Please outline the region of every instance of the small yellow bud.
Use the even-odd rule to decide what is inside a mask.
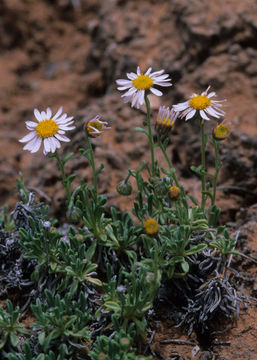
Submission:
[[[173,186],[169,188],[169,190],[168,194],[170,199],[173,200],[173,201],[178,199],[180,194],[180,188],[176,186]]]
[[[229,135],[229,128],[223,124],[219,124],[221,125],[218,125],[214,128],[212,133],[215,140],[225,140]]]
[[[78,241],[81,242],[84,240],[83,235],[81,234],[76,234],[76,236],[75,236]]]
[[[120,339],[120,344],[123,345],[128,346],[130,343],[129,339],[125,337],[124,337]]]
[[[98,357],[100,360],[104,360],[106,357],[106,353],[105,355],[102,351],[101,353],[99,353]]]
[[[148,235],[154,235],[158,233],[159,228],[158,224],[156,220],[152,218],[148,218],[144,223],[144,227],[145,231]]]

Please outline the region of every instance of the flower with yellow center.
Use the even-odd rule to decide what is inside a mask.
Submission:
[[[152,73],[152,69],[151,67],[147,70],[145,74],[142,74],[139,67],[137,69],[137,73],[126,73],[129,80],[121,79],[116,80],[116,82],[119,86],[118,85],[118,90],[128,90],[121,96],[124,97],[124,102],[127,103],[131,101],[131,106],[139,109],[144,103],[145,92],[151,92],[157,96],[162,96],[162,91],[158,90],[153,87],[155,85],[166,87],[171,86],[171,80],[168,74],[164,74],[164,70],[157,71]]]
[[[224,140],[228,137],[230,132],[228,127],[226,125],[222,124],[221,124],[219,125],[218,125],[214,128],[212,133],[215,140],[220,140],[218,141]]]
[[[108,123],[100,120],[100,116],[98,114],[96,117],[86,123],[85,128],[86,131],[88,136],[92,138],[94,138],[102,134],[103,132],[103,131],[111,129],[111,127],[107,127]]]
[[[217,118],[223,117],[225,113],[222,109],[221,111],[222,103],[227,100],[213,100],[212,98],[216,96],[215,92],[208,93],[210,85],[206,90],[200,94],[193,94],[189,100],[183,103],[178,104],[173,106],[174,111],[178,113],[180,118],[185,118],[186,121],[192,118],[195,114],[199,114],[203,120],[210,120],[209,116]]]
[[[148,235],[154,235],[158,233],[159,228],[158,224],[156,220],[152,218],[148,218],[144,223],[144,227],[145,231]]]
[[[170,199],[173,200],[173,201],[178,199],[180,194],[180,188],[176,186],[173,186],[169,188],[168,194]]]
[[[178,115],[173,109],[169,109],[169,107],[165,108],[165,106],[161,106],[159,109],[155,125],[156,133],[157,131],[158,135],[163,136],[167,135],[171,130],[173,127]]]
[[[70,125],[74,123],[73,117],[67,117],[67,114],[62,114],[62,107],[60,107],[56,114],[52,117],[52,112],[50,108],[47,108],[46,112],[44,111],[40,112],[36,109],[34,109],[34,114],[37,122],[29,121],[26,122],[26,128],[31,132],[18,141],[23,142],[27,142],[23,149],[28,150],[32,153],[34,153],[38,151],[43,141],[43,152],[45,156],[50,152],[54,153],[57,149],[61,147],[60,141],[68,142],[71,140],[65,136],[64,137],[65,132],[74,129],[75,127]]]

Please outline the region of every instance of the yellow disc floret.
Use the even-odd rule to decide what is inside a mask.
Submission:
[[[192,97],[189,102],[190,106],[196,110],[203,110],[210,106],[211,100],[205,95],[198,95],[193,97]]]
[[[90,137],[96,137],[100,135],[102,133],[103,129],[103,123],[99,121],[95,120],[96,121],[92,120],[94,121],[90,121],[87,123],[86,130],[87,132]],[[96,130],[100,133],[95,133],[96,131]]]
[[[147,75],[139,75],[138,77],[133,80],[132,81],[133,86],[137,89],[140,90],[145,90],[149,89],[153,86],[153,82],[152,78],[151,78]]]
[[[40,138],[46,138],[51,137],[56,134],[57,130],[58,132],[58,127],[57,123],[53,120],[51,119],[47,119],[49,120],[44,120],[39,122],[35,129],[37,134]]]
[[[157,120],[158,126],[163,127],[171,128],[172,127],[174,123],[170,118],[165,118],[164,116],[163,120],[160,116]]]
[[[156,220],[152,218],[148,218],[144,223],[144,227],[145,231],[148,235],[154,235],[158,233],[158,228],[159,230],[158,224]]]

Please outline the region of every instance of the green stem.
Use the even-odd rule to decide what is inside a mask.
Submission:
[[[150,102],[145,92],[145,100],[147,111],[147,119],[148,133],[148,137],[150,149],[151,155],[151,160],[152,176],[156,175],[155,174],[155,167],[154,150],[154,144],[151,127],[151,117]]]
[[[67,198],[67,204],[71,203],[70,202],[71,197],[70,190],[70,186],[66,175],[64,169],[64,164],[62,160],[59,155],[58,151],[56,150],[54,154],[53,154],[56,159],[60,169],[62,178],[62,183],[65,189]]]
[[[204,132],[204,120],[201,119],[200,121],[201,135],[201,166],[202,164],[201,171],[201,181],[202,185],[201,190],[202,194],[201,209],[203,212],[205,208],[206,196],[205,192],[206,190],[205,168],[206,166],[205,162],[205,158],[206,142],[206,136]]]
[[[214,140],[215,154],[215,174],[213,180],[213,188],[212,205],[214,205],[215,204],[216,196],[217,180],[220,168],[219,155],[219,141]]]
[[[97,175],[96,171],[94,158],[94,154],[93,150],[92,145],[87,134],[86,135],[86,140],[90,153],[90,164],[92,168],[93,176],[93,185],[95,194],[97,194]]]
[[[159,138],[158,143],[159,147],[160,147],[167,162],[170,170],[174,170],[173,175],[172,175],[174,180],[177,187],[179,187],[179,183],[176,176],[174,168],[172,165],[171,161],[166,152],[166,150],[163,145],[163,144]]]

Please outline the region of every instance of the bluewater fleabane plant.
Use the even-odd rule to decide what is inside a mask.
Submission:
[[[88,121],[85,125],[85,130],[87,133],[89,137],[93,138],[97,137],[102,134],[105,130],[108,130],[112,128],[110,127],[108,127],[108,123],[100,120],[101,119],[99,115],[96,116],[96,117]]]
[[[34,109],[34,114],[37,122],[31,121],[26,121],[26,128],[31,132],[18,141],[23,142],[27,142],[23,149],[34,153],[38,151],[43,141],[43,151],[44,155],[46,155],[51,152],[51,153],[55,153],[55,151],[61,147],[60,141],[67,142],[71,140],[65,136],[65,131],[73,130],[75,127],[70,125],[74,123],[73,117],[67,117],[67,114],[62,114],[62,107],[60,107],[56,114],[52,117],[52,110],[49,108],[45,111],[40,112],[38,109]]]
[[[145,93],[148,91],[152,93],[157,96],[162,96],[163,92],[153,87],[156,85],[165,87],[172,86],[171,81],[168,74],[164,74],[164,70],[163,69],[159,71],[153,72],[151,66],[145,73],[141,73],[140,67],[138,65],[137,69],[137,73],[127,73],[128,80],[120,79],[116,80],[116,82],[119,86],[118,85],[118,90],[122,91],[127,90],[122,96],[125,103],[131,102],[132,107],[136,106],[137,109],[141,108],[145,100]]]
[[[208,93],[210,86],[200,94],[194,93],[188,101],[174,105],[173,106],[174,111],[178,112],[180,118],[185,118],[186,121],[194,117],[197,113],[201,119],[206,120],[210,120],[209,116],[217,118],[221,118],[226,113],[221,109],[222,103],[227,100],[213,100],[212,98],[216,96],[215,92]]]
[[[97,170],[95,166],[95,165],[93,148],[89,138],[94,138],[99,136],[100,135],[106,130],[110,130],[112,128],[107,126],[109,124],[106,122],[104,122],[100,120],[100,116],[98,114],[97,116],[90,120],[85,123],[85,133],[86,143],[88,148],[87,150],[83,149],[80,150],[83,155],[84,156],[88,159],[92,168],[94,189],[95,193],[97,193],[97,178],[104,166],[102,162],[100,166]]]

